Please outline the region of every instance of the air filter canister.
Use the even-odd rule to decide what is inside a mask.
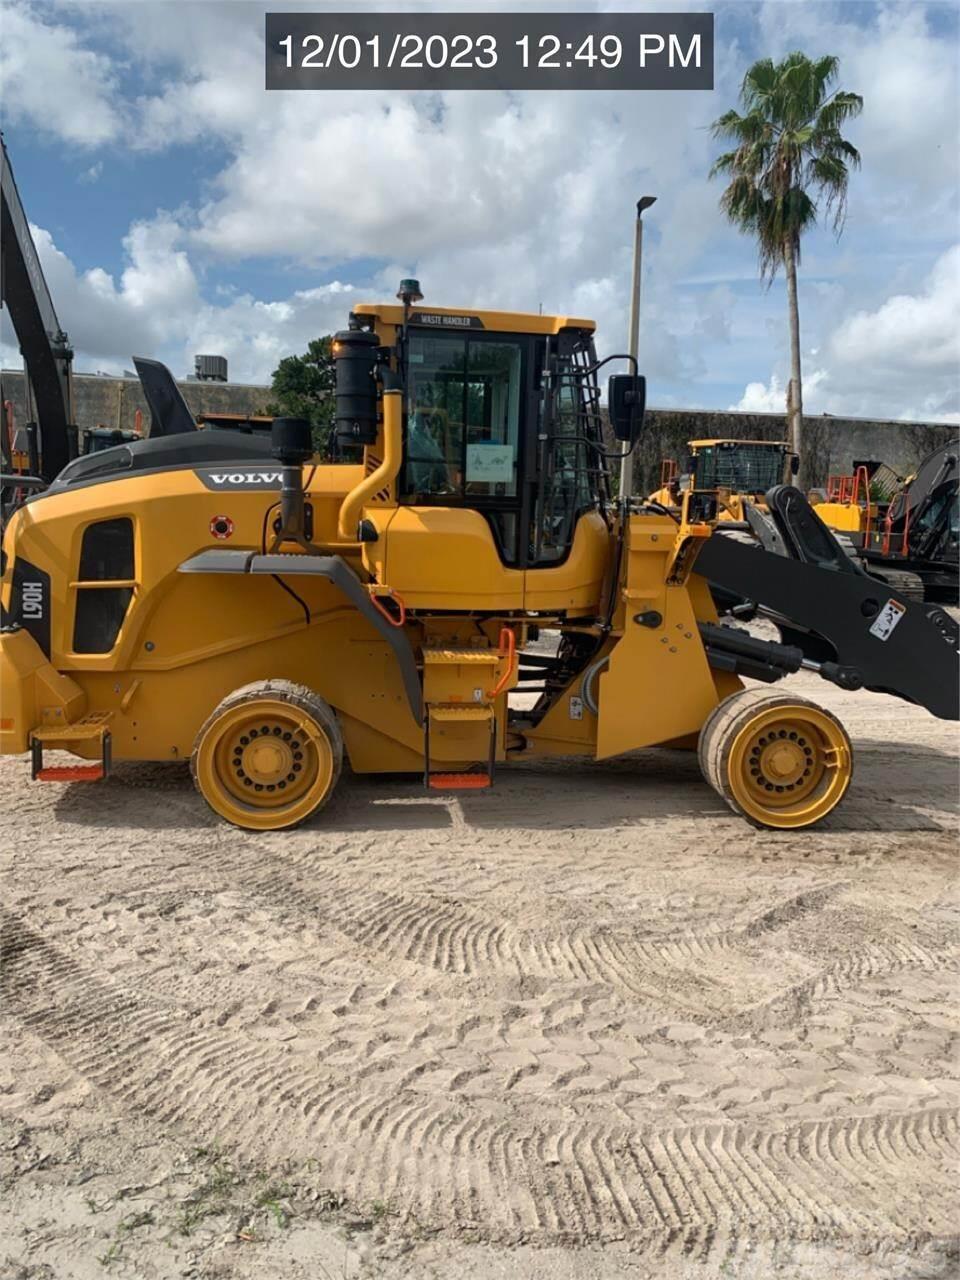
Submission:
[[[377,392],[375,371],[378,355],[378,340],[376,334],[366,330],[350,329],[336,333],[333,343],[336,395],[336,435],[340,445],[360,445],[373,444],[377,437]]]

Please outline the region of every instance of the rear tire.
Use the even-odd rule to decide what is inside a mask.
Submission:
[[[750,689],[737,692],[717,705],[703,724],[698,745],[698,757],[704,778],[735,812],[757,827],[775,829],[797,829],[814,825],[833,810],[845,795],[852,777],[852,748],[846,732],[836,716],[810,701],[764,690]]]
[[[343,739],[336,717],[329,705],[306,687],[283,680],[267,680],[246,685],[224,698],[199,731],[191,759],[191,771],[198,790],[214,812],[236,826],[252,830],[287,830],[305,821],[325,805],[337,783],[342,767]]]

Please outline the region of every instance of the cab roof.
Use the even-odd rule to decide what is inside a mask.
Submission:
[[[595,332],[595,321],[583,318],[502,311],[490,311],[467,308],[458,309],[426,306],[421,304],[411,308],[409,321],[412,326],[425,329],[468,331],[472,330],[544,335],[553,335],[568,329]],[[384,325],[401,326],[404,318],[404,307],[398,303],[360,303],[351,308],[356,315],[374,317]]]

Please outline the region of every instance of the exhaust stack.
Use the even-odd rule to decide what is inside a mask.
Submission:
[[[307,551],[314,550],[308,542],[305,525],[302,466],[313,457],[312,433],[310,424],[305,418],[278,418],[273,421],[271,432],[272,455],[281,463],[280,525],[271,550],[276,551],[283,543],[294,542]]]

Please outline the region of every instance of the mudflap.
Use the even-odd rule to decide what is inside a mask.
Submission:
[[[841,570],[839,565],[790,558],[714,535],[701,548],[694,571],[723,589],[758,603],[779,626],[786,642],[800,646],[807,657],[820,662],[826,657],[858,670],[867,689],[890,694],[921,705],[941,719],[960,720],[960,627],[938,606],[910,601],[866,574]]]

